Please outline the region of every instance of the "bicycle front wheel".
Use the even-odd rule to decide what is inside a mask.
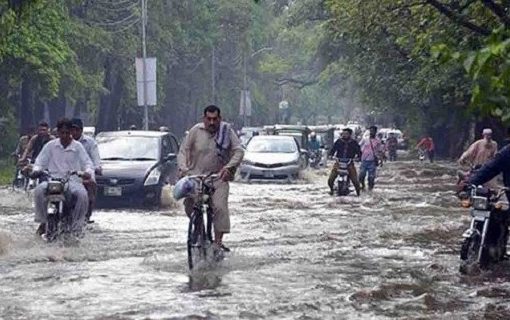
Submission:
[[[189,269],[191,270],[202,260],[206,259],[206,239],[205,230],[203,222],[203,216],[201,212],[196,211],[192,215],[189,222],[188,233],[187,247],[188,257],[188,261]]]

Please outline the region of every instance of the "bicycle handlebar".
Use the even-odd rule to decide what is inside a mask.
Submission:
[[[192,179],[205,180],[210,179],[212,180],[217,179],[221,176],[219,174],[215,174],[211,173],[210,174],[194,175],[189,175],[188,177]]]

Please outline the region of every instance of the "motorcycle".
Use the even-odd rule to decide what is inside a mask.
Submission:
[[[461,264],[459,269],[461,273],[468,274],[477,269],[487,269],[490,265],[501,261],[506,258],[506,248],[508,237],[508,225],[510,213],[509,206],[507,202],[500,201],[500,198],[510,189],[504,188],[498,192],[484,187],[471,186],[469,193],[463,192],[459,195],[463,207],[471,207],[470,214],[472,218],[469,228],[462,235],[463,239],[460,252]]]
[[[335,180],[335,187],[337,196],[346,196],[350,194],[350,182],[348,170],[349,165],[353,164],[353,159],[340,159],[336,161],[335,165],[337,169],[338,174]]]
[[[426,154],[425,150],[421,149],[419,149],[418,152],[420,162],[423,162],[425,159],[425,154]]]
[[[26,190],[30,181],[29,178],[24,175],[21,167],[17,166],[16,169],[14,178],[12,182],[12,186],[13,190]]]
[[[318,149],[318,150],[311,151],[310,154],[309,163],[310,161],[310,167],[316,169],[320,167],[322,159],[322,149]]]
[[[53,177],[47,172],[31,174],[35,178],[45,179],[47,183],[46,189],[47,209],[47,217],[46,230],[44,237],[47,242],[52,242],[58,239],[60,235],[64,234],[64,236],[70,234],[70,227],[71,223],[70,218],[70,213],[74,206],[73,200],[68,196],[69,182],[70,178],[75,175],[79,177],[83,176],[83,172],[70,172],[63,178],[57,177]]]
[[[32,171],[33,164],[32,164],[30,159],[25,160],[27,161],[22,162],[18,162],[16,172],[16,176],[13,182],[13,188],[15,189],[17,188],[22,189],[26,192],[33,190],[41,181],[40,177],[36,177],[26,173]]]

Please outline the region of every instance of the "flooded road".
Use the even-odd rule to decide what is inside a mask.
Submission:
[[[31,204],[26,195],[0,190],[0,319],[446,319],[510,319],[510,265],[506,263],[478,276],[465,277],[458,273],[460,235],[469,222],[467,212],[459,207],[453,190],[456,168],[448,163],[430,164],[400,162],[385,165],[379,175],[375,191],[356,197],[337,198],[327,195],[327,171],[305,172],[305,179],[295,184],[231,184],[232,233],[224,242],[234,250],[227,258],[212,269],[188,274],[185,243],[187,223],[181,208],[152,212],[132,210],[100,211],[93,216],[96,222],[79,246],[66,248],[36,240]]]

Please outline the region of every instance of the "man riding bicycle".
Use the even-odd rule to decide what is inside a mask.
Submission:
[[[188,175],[197,175],[214,173],[218,173],[220,178],[214,184],[214,192],[211,197],[213,213],[214,241],[215,245],[225,251],[230,251],[223,244],[223,235],[230,232],[230,221],[228,207],[229,181],[233,180],[236,169],[240,164],[244,155],[244,151],[242,147],[239,139],[228,123],[222,121],[220,109],[216,105],[211,105],[204,108],[203,122],[197,124],[189,130],[189,132],[181,146],[177,160],[179,169],[181,176]],[[193,199],[187,198],[184,203],[186,212],[188,216],[192,213],[193,207]]]

